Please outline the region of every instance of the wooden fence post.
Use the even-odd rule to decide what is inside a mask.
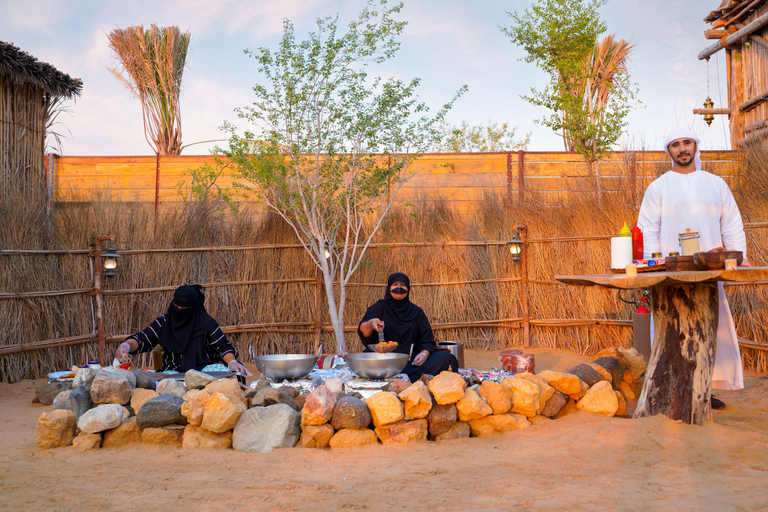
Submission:
[[[99,235],[94,237],[91,250],[89,255],[92,259],[94,277],[93,280],[93,285],[95,297],[95,318],[97,339],[99,354],[99,358],[102,365],[107,366],[105,341],[106,337],[104,328],[103,313],[103,305],[102,262],[101,263],[102,246],[102,242],[108,240],[114,240],[114,236],[108,235]]]
[[[637,206],[637,159],[636,152],[632,151],[630,155],[630,174],[632,193],[632,203],[634,208],[638,207]]]
[[[159,199],[160,177],[160,155],[158,151],[156,154],[156,166],[155,187],[154,210],[154,233],[157,234],[158,218]]]
[[[528,247],[527,246],[527,225],[518,225],[514,227],[520,231],[520,238],[523,243],[523,247],[521,253],[521,293],[522,305],[523,329],[524,347],[530,347],[530,317],[529,310],[528,287],[527,258]]]

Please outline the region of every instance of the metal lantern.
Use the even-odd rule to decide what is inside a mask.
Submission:
[[[704,121],[709,125],[707,126],[711,126],[711,124],[714,119],[714,115],[712,113],[708,113],[703,116]],[[710,98],[709,95],[703,104],[706,110],[707,109],[711,109],[714,107],[714,103]]]
[[[512,240],[508,241],[507,243],[509,247],[511,255],[511,259],[516,262],[521,261],[522,257],[522,253],[524,242],[520,238],[519,233],[513,236]]]
[[[326,242],[324,246],[324,255],[326,260],[329,260],[331,255],[330,248],[328,242]]]
[[[113,277],[117,276],[118,272],[117,258],[121,258],[121,255],[117,254],[116,250],[112,248],[108,248],[101,254],[102,266],[102,275],[109,277]]]

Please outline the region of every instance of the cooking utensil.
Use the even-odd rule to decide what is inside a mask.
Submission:
[[[721,251],[719,252],[698,252],[693,255],[693,262],[700,268],[713,270],[724,269],[726,259],[737,259],[737,265],[740,265],[743,261],[743,251]]]
[[[362,378],[373,379],[383,379],[391,377],[401,372],[405,367],[409,360],[409,355],[398,353],[389,353],[383,354],[372,352],[361,353],[347,354],[345,360],[350,369]]]
[[[264,355],[254,357],[254,363],[258,366],[262,366],[267,377],[276,380],[294,380],[305,376],[312,370],[316,363],[318,358],[316,355],[299,354],[278,354],[276,355]]]

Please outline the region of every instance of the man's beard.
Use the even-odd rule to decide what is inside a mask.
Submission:
[[[679,154],[677,157],[673,157],[674,162],[678,165],[683,167],[687,167],[692,164],[694,163],[694,157],[689,154],[681,156]],[[686,157],[689,160],[685,161]]]

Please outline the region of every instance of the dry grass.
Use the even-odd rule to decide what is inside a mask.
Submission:
[[[505,205],[503,198],[487,195],[473,215],[459,215],[443,200],[425,197],[395,211],[380,234],[380,242],[506,241],[513,236],[515,224],[527,224],[531,242],[528,249],[530,319],[631,319],[632,308],[621,302],[613,290],[560,285],[552,281],[555,274],[604,273],[609,261],[609,240],[575,241],[547,241],[557,237],[613,235],[624,221],[631,223],[638,215],[628,192],[595,194],[596,185],[554,197],[530,192],[524,204]],[[5,193],[0,212],[7,221],[0,224],[0,243],[4,249],[33,248],[86,249],[96,233],[115,234],[117,249],[133,249],[294,244],[294,234],[276,216],[258,217],[245,212],[235,221],[218,216],[216,205],[197,203],[164,209],[155,230],[151,205],[113,202],[105,198],[95,202],[58,206],[47,220],[43,203]],[[414,284],[412,299],[425,310],[433,325],[521,317],[520,282],[468,283],[476,280],[520,277],[520,266],[510,260],[506,246],[493,243],[479,246],[387,246],[370,249],[367,264],[357,272],[348,291],[347,325],[354,325],[369,305],[382,296],[388,273],[406,271]],[[236,251],[223,250],[125,255],[121,260],[120,275],[106,283],[106,290],[126,290],[195,283],[219,283],[258,280],[315,278],[315,270],[302,248],[285,248]],[[222,326],[304,322],[290,329],[307,329],[308,333],[248,333],[229,336],[242,355],[251,344],[261,353],[312,352],[315,291],[314,282],[220,286],[207,288],[207,309]],[[0,300],[0,346],[93,333],[92,299],[85,295],[55,298]],[[81,255],[0,256],[0,292],[14,292],[86,288],[92,285],[88,258]],[[532,345],[593,353],[607,346],[631,346],[631,328],[590,324],[582,327],[532,326]],[[106,332],[114,336],[138,331],[167,308],[172,291],[105,296]],[[95,342],[80,346],[0,356],[0,381],[33,377],[96,357]],[[745,156],[744,173],[734,190],[747,222],[763,221],[768,216],[768,158],[764,151]],[[740,336],[768,345],[764,308],[768,291],[764,286],[736,286],[728,288]],[[522,329],[486,327],[436,330],[437,339],[462,341],[470,348],[498,349],[522,345]],[[747,230],[751,263],[766,265],[766,228]],[[762,353],[743,350],[746,368],[766,371],[768,363]],[[350,352],[361,348],[355,332],[348,332],[347,341]],[[322,339],[326,347],[334,347],[331,333]],[[657,175],[667,166],[660,162]],[[641,191],[648,183],[637,183]]]

